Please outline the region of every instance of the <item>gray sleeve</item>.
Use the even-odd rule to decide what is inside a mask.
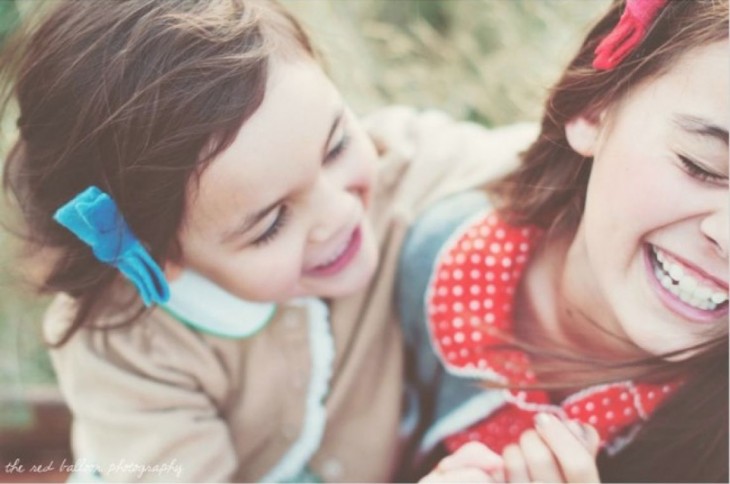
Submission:
[[[431,346],[425,312],[425,294],[435,262],[443,246],[461,225],[489,208],[489,202],[482,191],[469,191],[443,199],[437,203],[416,220],[408,234],[400,256],[396,298],[407,351],[407,384],[411,393],[417,395],[418,407],[418,429],[416,440],[420,440],[444,416],[449,414],[466,402],[484,394],[485,390],[473,379],[456,376],[447,372]],[[424,442],[418,442],[417,446],[422,446]]]

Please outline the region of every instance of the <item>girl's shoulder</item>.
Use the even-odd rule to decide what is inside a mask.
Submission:
[[[86,462],[127,482],[135,478],[117,465],[120,455],[136,465],[179,464],[177,479],[196,481],[206,476],[223,481],[230,481],[237,465],[237,453],[230,440],[230,435],[218,416],[230,411],[236,403],[236,379],[241,377],[231,359],[232,352],[221,348],[220,344],[175,321],[161,310],[153,310],[131,324],[114,329],[122,315],[104,310],[90,322],[107,329],[80,328],[66,343],[50,352],[59,387],[74,416],[74,432],[81,437],[74,442],[74,453]],[[44,320],[44,334],[52,342],[68,327],[76,312],[76,302],[62,293],[53,300]],[[139,446],[140,436],[148,434],[153,428],[159,438]],[[171,448],[175,451],[175,459],[169,460]]]
[[[432,109],[424,110],[403,106],[392,106],[375,111],[364,119],[364,124],[380,155],[379,176],[379,190],[387,195],[392,204],[400,205],[403,209],[415,215],[434,202],[450,194],[482,186],[517,166],[520,152],[527,148],[538,134],[537,125],[530,123],[522,123],[491,129],[469,121],[457,121],[444,112]]]
[[[424,157],[429,160],[437,160],[444,157],[468,157],[472,163],[496,165],[495,169],[506,170],[512,168],[517,161],[514,157],[538,136],[539,127],[536,123],[524,122],[490,128],[469,120],[457,120],[446,112],[435,109],[421,109],[414,107],[399,105],[394,105],[375,110],[363,118],[363,124],[385,162],[397,157],[417,161]]]
[[[95,385],[100,381],[143,380],[164,382],[170,386],[201,390],[222,404],[226,401],[232,383],[229,368],[236,368],[238,359],[244,355],[236,341],[224,340],[200,333],[180,322],[159,308],[146,311],[136,318],[138,310],[136,304],[129,304],[124,309],[111,302],[92,315],[87,324],[74,333],[65,344],[51,348],[50,355],[60,382],[81,391],[85,385]],[[76,316],[77,304],[68,294],[58,294],[45,312],[43,323],[44,339],[51,345],[61,340]]]

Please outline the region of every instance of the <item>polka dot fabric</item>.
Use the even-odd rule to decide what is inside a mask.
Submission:
[[[529,227],[514,228],[500,220],[496,213],[486,213],[456,234],[442,251],[434,269],[426,296],[426,307],[432,346],[446,367],[453,373],[517,385],[537,383],[525,352],[504,347],[512,332],[512,314],[515,292],[533,246],[539,241],[540,230]],[[524,431],[533,427],[534,414],[541,411],[592,424],[598,431],[604,446],[644,419],[677,388],[677,384],[654,385],[623,382],[591,387],[566,398],[561,405],[552,405],[545,391],[505,390],[508,403],[480,422],[447,438],[444,443],[452,452],[468,441],[481,441],[498,453],[507,445],[516,442]]]

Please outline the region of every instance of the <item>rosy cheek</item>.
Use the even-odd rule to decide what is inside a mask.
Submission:
[[[626,199],[625,203],[632,208],[634,216],[638,220],[642,220],[657,228],[684,219],[683,211],[689,205],[678,202],[677,194],[688,193],[688,187],[682,183],[682,173],[672,173],[673,166],[666,162],[666,166],[661,166],[654,170],[647,169],[641,170],[637,177],[629,181],[632,189],[632,196]]]

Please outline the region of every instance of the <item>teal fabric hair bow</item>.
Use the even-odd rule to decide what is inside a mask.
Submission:
[[[69,230],[91,248],[97,259],[116,268],[136,286],[143,301],[146,306],[167,302],[170,295],[169,287],[162,270],[134,235],[111,197],[95,186],[90,186],[61,207],[54,213],[54,220]]]

